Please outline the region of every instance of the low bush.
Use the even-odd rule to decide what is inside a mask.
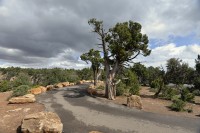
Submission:
[[[196,96],[200,96],[200,90],[194,90],[192,93]]]
[[[19,86],[15,88],[14,88],[12,96],[15,97],[22,96],[28,93],[28,90],[31,88],[27,85],[22,85],[20,86]]]
[[[28,86],[32,84],[31,82],[31,78],[29,77],[30,76],[25,73],[20,73],[17,77],[13,82],[13,86],[16,87],[23,85],[28,85]]]
[[[159,82],[158,84],[157,80],[155,80],[150,83],[150,87],[155,89],[156,88],[159,86]]]
[[[126,85],[122,82],[121,81],[118,85],[117,83],[116,90],[116,95],[119,96],[123,95],[125,92]]]
[[[139,95],[140,88],[139,84],[133,84],[129,89],[129,93],[131,93],[133,95]]]
[[[4,92],[9,91],[12,89],[12,86],[10,82],[6,80],[5,80],[1,82],[0,85],[0,92]]]
[[[195,94],[191,93],[190,92],[187,88],[183,88],[181,91],[181,99],[184,101],[189,101],[190,102],[194,100],[194,95]]]
[[[184,108],[186,104],[185,103],[185,102],[180,99],[176,98],[175,98],[171,101],[173,102],[171,106],[170,105],[171,110],[179,112],[182,111],[184,111]]]
[[[176,95],[178,95],[178,91],[177,90],[170,87],[166,87],[162,90],[162,93],[161,97],[168,100],[172,100],[172,98]]]

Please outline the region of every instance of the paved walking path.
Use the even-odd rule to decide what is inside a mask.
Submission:
[[[172,116],[163,115],[146,112],[135,109],[131,109],[124,106],[118,105],[111,103],[107,103],[97,98],[92,97],[87,95],[85,91],[86,85],[80,85],[78,86],[74,86],[62,88],[57,90],[53,90],[43,94],[37,96],[37,100],[45,105],[47,111],[53,111],[57,113],[60,117],[64,125],[64,133],[87,133],[90,131],[100,131],[104,133],[200,133],[200,119],[196,118],[188,118]]]

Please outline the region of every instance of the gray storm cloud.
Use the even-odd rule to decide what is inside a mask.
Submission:
[[[105,27],[109,27],[118,22],[132,20],[140,22],[144,28],[144,32],[151,38],[155,39],[166,38],[171,34],[182,36],[180,35],[190,34],[189,31],[193,32],[200,35],[200,16],[198,12],[200,10],[198,1],[180,0],[175,1],[171,0],[167,1],[149,0],[134,1],[130,0],[94,0],[49,0],[1,0],[0,5],[0,61],[10,63],[11,66],[13,63],[24,64],[31,67],[36,65],[41,67],[48,63],[53,66],[52,61],[59,65],[65,64],[67,63],[59,63],[55,61],[63,62],[60,59],[69,63],[71,62],[81,66],[81,63],[78,59],[81,53],[85,52],[92,48],[95,48],[97,43],[97,36],[91,33],[91,29],[87,22],[89,19],[94,17],[105,21]],[[72,50],[71,54],[64,54],[68,50]]]

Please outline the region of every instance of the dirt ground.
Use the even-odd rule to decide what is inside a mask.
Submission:
[[[43,105],[38,103],[20,104],[8,104],[7,98],[8,99],[11,95],[13,93],[9,92],[3,92],[5,93],[0,93],[0,133],[16,133],[19,128],[20,125],[22,120],[25,115],[34,113],[42,111],[45,109]]]
[[[200,97],[195,97],[195,104],[191,103],[187,103],[186,108],[191,108],[192,106],[193,111],[192,113],[184,112],[178,112],[172,111],[167,107],[172,104],[172,102],[168,100],[160,99],[155,99],[153,98],[154,92],[150,92],[149,87],[142,87],[140,91],[140,95],[142,99],[143,110],[149,112],[157,113],[161,114],[174,115],[178,116],[191,117],[196,118],[200,117]],[[111,101],[117,104],[126,105],[127,99],[127,97],[125,96],[120,96],[115,99],[117,100]]]

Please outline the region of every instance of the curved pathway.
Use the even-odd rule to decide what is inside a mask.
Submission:
[[[72,86],[46,92],[46,93],[37,96],[37,100],[41,103],[45,105],[47,111],[52,111],[57,113],[60,117],[63,123],[64,127],[64,133],[87,133],[91,131],[100,131],[104,133],[200,133],[200,119],[196,118],[188,118],[172,116],[163,115],[146,112],[135,109],[131,109],[124,106],[117,105],[112,103],[106,103],[106,102],[94,97],[88,96],[85,91],[86,85],[79,85],[77,86]]]

